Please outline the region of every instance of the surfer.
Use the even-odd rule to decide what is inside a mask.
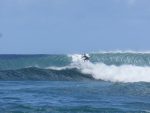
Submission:
[[[89,61],[89,56],[85,54],[82,56],[82,57],[84,61]]]

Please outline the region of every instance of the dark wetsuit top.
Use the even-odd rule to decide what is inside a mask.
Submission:
[[[83,55],[82,59],[83,57],[84,61],[88,61],[89,59],[89,57],[85,55]]]

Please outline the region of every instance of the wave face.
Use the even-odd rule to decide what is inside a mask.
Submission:
[[[67,58],[69,57],[66,55],[0,55],[0,70],[5,70],[18,69],[30,67],[34,67],[45,68],[49,66],[63,66],[67,65],[71,63],[71,58]]]
[[[82,55],[78,54],[70,55],[0,55],[0,80],[70,80],[101,80],[115,82],[150,82],[150,53],[146,53],[142,52],[138,53],[134,52],[102,52],[100,53],[93,53],[89,54],[90,58],[90,62],[84,62],[82,59]]]

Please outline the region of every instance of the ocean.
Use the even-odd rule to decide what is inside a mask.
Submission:
[[[89,53],[90,61],[83,61],[81,54],[57,55],[40,54],[36,55],[0,55],[0,113],[150,113],[150,52],[100,52],[98,53]]]

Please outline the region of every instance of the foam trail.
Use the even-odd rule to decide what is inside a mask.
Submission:
[[[72,68],[73,66],[75,67],[79,69],[80,69],[81,72],[85,74],[91,74],[95,79],[99,79],[107,81],[118,82],[142,82],[140,81],[146,82],[150,82],[150,67],[144,67],[129,65],[115,66],[113,65],[109,66],[102,63],[94,63],[96,64],[89,62],[83,62],[81,58],[80,60],[79,57],[81,55],[73,55],[72,58],[73,63],[72,64]]]
[[[61,70],[72,69],[76,67],[69,65],[71,66],[58,67],[50,66],[52,67],[47,67],[46,69],[58,70],[59,72]]]

